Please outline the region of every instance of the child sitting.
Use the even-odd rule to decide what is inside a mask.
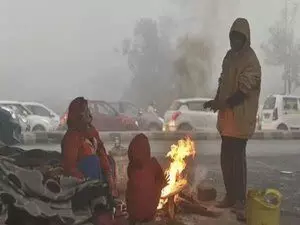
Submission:
[[[166,183],[163,171],[157,160],[153,157],[151,157],[150,146],[148,139],[144,134],[139,134],[134,137],[129,146],[128,152],[129,164],[127,169],[128,179],[126,194],[126,201],[130,224],[134,224],[139,223],[148,222],[153,220],[158,206],[162,188],[163,188]]]

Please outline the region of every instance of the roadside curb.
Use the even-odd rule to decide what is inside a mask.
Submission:
[[[44,132],[34,133],[29,132],[25,132],[24,134],[23,132],[21,139],[21,143],[27,145],[32,145],[40,143],[48,143],[49,141],[48,133]]]
[[[131,141],[134,136],[140,133],[144,133],[150,140],[157,141],[176,141],[187,136],[194,140],[215,140],[220,139],[220,135],[216,132],[162,132],[144,132],[99,132],[101,138],[104,142],[113,141],[115,137],[119,137],[123,142],[127,142]],[[55,132],[50,132],[24,133],[22,139],[22,144],[28,145],[52,143],[53,144],[59,144],[61,141],[65,133],[64,131],[59,131]],[[251,139],[258,140],[300,140],[300,131],[256,131]]]

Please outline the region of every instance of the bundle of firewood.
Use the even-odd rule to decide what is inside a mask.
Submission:
[[[222,211],[213,207],[208,203],[210,202],[205,202],[198,200],[199,194],[201,194],[201,190],[198,189],[198,194],[194,195],[191,190],[191,189],[187,188],[187,187],[178,192],[169,195],[168,197],[168,201],[160,212],[160,217],[163,214],[168,217],[172,219],[174,219],[176,213],[187,213],[196,214],[209,217],[218,217],[221,215]]]
[[[189,213],[198,214],[204,216],[213,217],[217,217],[221,215],[221,211],[211,206],[207,203],[206,204],[200,201],[187,190],[182,190],[184,191],[180,192],[176,199],[175,203],[178,208],[179,212],[185,213]]]

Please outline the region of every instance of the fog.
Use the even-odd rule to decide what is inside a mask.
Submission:
[[[108,1],[96,0],[1,0],[0,15],[0,25],[1,29],[0,42],[0,95],[2,100],[26,100],[43,102],[54,108],[66,107],[66,102],[79,95],[94,99],[115,100],[121,98],[125,90],[129,86],[132,76],[127,64],[126,57],[122,56],[116,51],[120,46],[123,39],[131,37],[135,23],[139,18],[146,17],[156,19],[162,16],[169,16],[178,22],[178,33],[173,36],[188,33],[205,33],[217,44],[216,52],[213,62],[213,71],[215,75],[214,82],[220,72],[221,60],[228,46],[228,31],[233,21],[237,16],[246,17],[251,24],[252,38],[252,45],[260,58],[263,68],[263,89],[262,97],[282,89],[281,70],[264,64],[264,56],[260,48],[261,43],[267,41],[268,35],[268,29],[279,16],[284,4],[282,0],[239,0],[210,0],[153,0],[149,1],[141,0],[129,0],[125,1],[115,0]],[[296,36],[300,33],[295,24]]]

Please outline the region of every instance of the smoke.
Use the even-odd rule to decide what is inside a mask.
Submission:
[[[204,0],[200,1],[192,0],[186,0],[181,6],[177,20],[178,26],[180,31],[177,37],[176,59],[174,65],[174,71],[179,78],[177,88],[179,97],[212,97],[215,92],[215,81],[219,76],[221,68],[222,60],[227,51],[229,42],[228,37],[229,29],[234,17],[238,4],[237,0],[228,0],[225,5],[223,0]]]
[[[183,32],[197,36],[202,39],[206,40],[210,44],[212,61],[211,70],[212,75],[217,78],[221,68],[222,59],[226,53],[229,46],[229,30],[232,23],[235,18],[236,18],[239,6],[240,1],[236,0],[230,0],[226,1],[220,0],[188,0],[184,2],[187,4],[184,10],[184,13],[188,19],[184,18],[183,21],[188,21],[188,24],[183,22],[181,26],[187,27]]]
[[[235,8],[233,4],[224,3],[220,0],[206,0],[198,1],[192,0],[180,1],[174,4],[178,7],[176,13],[167,17],[161,17],[158,21],[151,18],[144,18],[137,22],[132,39],[132,43],[144,43],[142,44],[132,45],[131,49],[127,55],[130,68],[133,74],[131,85],[125,93],[123,98],[130,100],[141,106],[149,103],[154,100],[160,112],[164,112],[174,99],[185,97],[211,97],[215,92],[212,86],[214,80],[220,73],[222,58],[226,53],[228,42],[228,34],[229,28],[232,22],[231,17]],[[238,0],[229,0],[229,3],[234,3]],[[135,35],[137,30],[139,31],[139,36]],[[139,41],[142,37],[143,41]]]
[[[206,180],[208,172],[207,168],[203,166],[198,165],[195,169],[193,173],[194,177],[191,187],[193,191],[196,191],[197,186],[202,183],[202,182]]]
[[[129,71],[126,59],[112,50],[123,40],[130,35],[134,27],[134,22],[144,16],[155,20],[161,16],[169,17],[175,21],[175,26],[164,25],[164,33],[170,33],[172,45],[171,54],[171,60],[179,39],[187,34],[212,42],[207,45],[211,47],[211,60],[203,60],[198,64],[204,64],[211,61],[209,68],[203,66],[209,75],[216,78],[220,72],[222,58],[226,51],[228,44],[228,30],[235,16],[239,4],[239,0],[172,0],[148,2],[133,0],[122,2],[102,2],[94,0],[89,2],[75,1],[66,1],[62,2],[48,1],[46,5],[37,0],[28,0],[24,2],[5,1],[0,11],[2,34],[0,38],[1,52],[1,84],[0,93],[2,99],[34,101],[40,101],[54,108],[64,111],[69,101],[80,94],[91,99],[116,100],[120,97],[131,82],[132,76]],[[165,82],[164,78],[169,79],[174,74],[168,72],[161,73],[160,83],[168,83],[164,86],[170,89],[164,96],[168,94],[172,97],[174,82]],[[143,92],[147,92],[147,89],[141,88]]]

